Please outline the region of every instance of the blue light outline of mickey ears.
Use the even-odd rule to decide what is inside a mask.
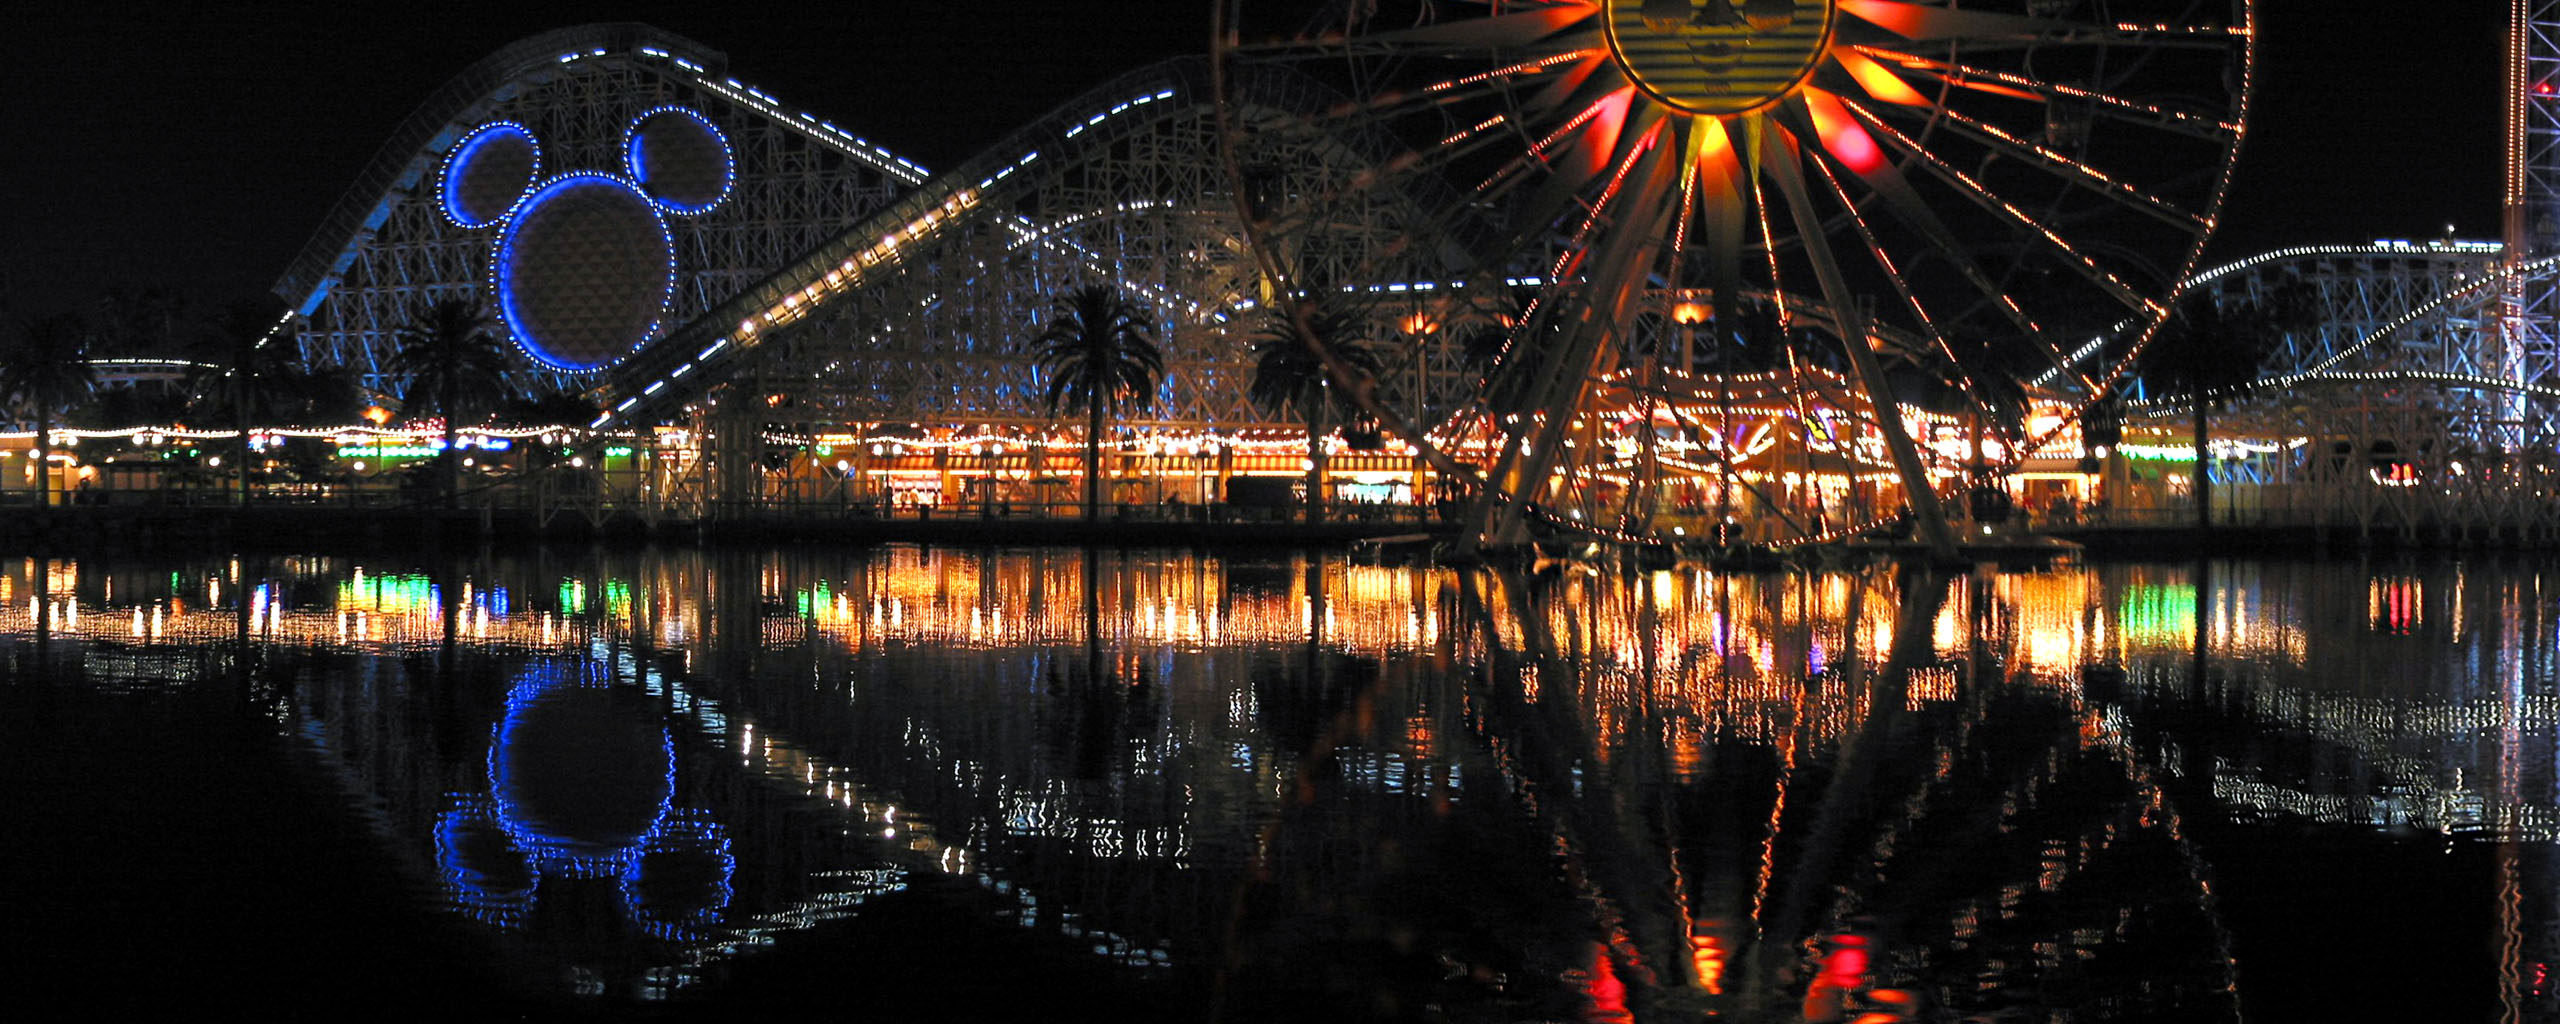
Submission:
[[[674,299],[677,270],[673,234],[657,204],[638,183],[619,175],[601,171],[573,171],[561,173],[527,190],[503,219],[506,223],[494,245],[494,257],[490,262],[488,289],[498,300],[500,321],[506,326],[511,341],[521,353],[544,367],[569,373],[592,373],[608,369],[659,333]],[[660,232],[666,264],[659,301],[649,326],[626,347],[593,364],[572,365],[525,338],[515,306],[513,291],[503,285],[514,262],[516,234],[531,208],[554,189],[584,181],[601,182],[626,188],[651,211],[651,219]]]
[[[721,205],[733,191],[737,175],[735,151],[724,134],[708,117],[688,107],[670,104],[649,109],[635,116],[626,128],[623,142],[624,170],[629,179],[641,186],[641,194],[653,205],[668,214],[689,217],[707,213]],[[718,144],[721,153],[723,180],[718,195],[701,204],[690,206],[659,197],[648,189],[642,154],[640,127],[653,117],[668,113],[678,114],[692,120]]]
[[[437,176],[438,208],[448,221],[458,227],[474,230],[506,222],[542,179],[542,149],[538,138],[526,125],[510,120],[497,120],[480,125],[464,135],[447,154]],[[533,152],[533,159],[526,175],[526,185],[496,216],[474,222],[455,208],[455,171],[462,166],[488,141],[510,131],[523,139]]]

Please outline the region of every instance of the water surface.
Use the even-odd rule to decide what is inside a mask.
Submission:
[[[24,918],[20,976],[91,1000],[258,1005],[283,993],[348,1005],[672,1015],[760,1006],[932,1019],[1411,1020],[1969,1019],[2086,1020],[2551,1019],[2554,991],[2560,565],[2527,559],[2119,564],[1936,577],[1886,566],[1766,575],[1557,567],[1524,575],[1299,556],[897,546],[854,550],[516,553],[420,562],[323,555],[13,559],[0,564],[0,725],[14,827],[5,877]]]

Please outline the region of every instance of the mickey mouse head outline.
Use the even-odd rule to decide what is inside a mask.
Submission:
[[[532,130],[515,121],[488,121],[458,139],[439,173],[437,199],[447,221],[465,230],[499,227],[491,252],[489,286],[499,318],[520,350],[544,367],[578,373],[606,369],[658,333],[673,295],[676,269],[674,241],[666,218],[699,216],[721,206],[735,186],[735,159],[727,139],[707,117],[687,107],[668,105],[641,112],[624,129],[622,174],[584,169],[541,178],[541,145]]]

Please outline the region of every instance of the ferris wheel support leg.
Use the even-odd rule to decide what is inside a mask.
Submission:
[[[1827,242],[1820,219],[1814,214],[1797,160],[1791,159],[1763,159],[1762,166],[1783,192],[1825,301],[1834,313],[1843,345],[1866,393],[1904,489],[1917,528],[1936,559],[1950,562],[1956,559],[1954,535],[1915,446],[1903,423],[1890,385],[1873,354],[1864,307],[1850,295]]]

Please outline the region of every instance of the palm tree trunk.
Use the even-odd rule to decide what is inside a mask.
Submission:
[[[50,431],[50,395],[40,392],[37,399],[37,430],[35,440],[37,491],[38,495],[37,508],[49,508],[51,504],[50,457],[49,435]]]
[[[1327,471],[1327,457],[1323,443],[1326,430],[1327,408],[1323,398],[1318,399],[1308,418],[1308,467],[1305,488],[1306,522],[1313,524],[1324,522],[1325,509],[1325,483]]]
[[[443,476],[444,507],[448,509],[456,507],[458,503],[460,457],[457,446],[457,418],[454,407],[453,382],[456,373],[453,367],[449,367],[439,388],[439,408],[443,415],[443,448],[439,455],[442,462]]]
[[[1097,393],[1088,396],[1088,428],[1086,433],[1085,474],[1085,518],[1088,523],[1098,521],[1102,495],[1101,478],[1102,465],[1101,450],[1101,435],[1103,420],[1101,396]]]
[[[2210,451],[2208,441],[2207,406],[2199,388],[2192,400],[2195,465],[2193,489],[2196,513],[2196,526],[2200,531],[2211,527],[2210,510],[2211,485],[2210,480]]]
[[[238,442],[236,474],[240,506],[245,509],[250,503],[250,454],[251,450],[250,423],[245,393],[235,393],[235,424],[238,430]]]

